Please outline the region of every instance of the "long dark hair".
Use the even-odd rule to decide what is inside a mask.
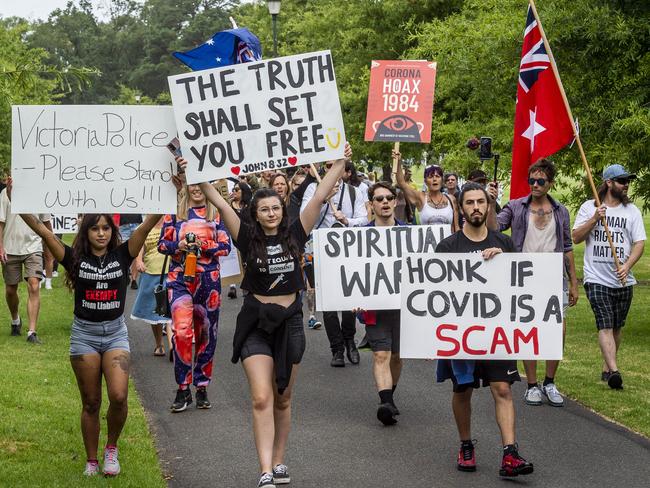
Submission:
[[[242,209],[246,207],[250,206],[253,195],[251,188],[247,183],[240,181],[233,186],[240,188],[241,192],[240,206]]]
[[[107,253],[117,248],[121,241],[119,230],[110,214],[85,214],[82,219],[78,231],[72,245],[72,265],[69,270],[66,270],[66,275],[65,284],[70,290],[74,290],[75,285],[81,259],[92,255],[92,250],[88,236],[89,228],[98,223],[101,218],[104,217],[111,229],[111,238],[107,247]]]
[[[278,228],[278,234],[279,240],[285,255],[290,254],[301,260],[302,252],[291,238],[289,231],[289,217],[287,213],[286,205],[277,192],[270,188],[264,188],[258,190],[254,195],[249,208],[250,214],[252,232],[251,233],[251,247],[249,255],[254,259],[259,259],[264,262],[267,259],[266,236],[261,226],[257,220],[257,211],[260,199],[274,197],[279,201],[282,209],[282,218]]]
[[[602,203],[606,196],[609,190],[606,180],[598,187],[597,191],[600,202]],[[620,200],[625,208],[630,202],[628,195],[621,195]],[[594,204],[596,207],[596,203],[594,200]]]

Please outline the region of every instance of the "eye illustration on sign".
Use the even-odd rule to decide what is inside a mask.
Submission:
[[[375,132],[374,141],[396,140],[396,137],[403,141],[406,137],[412,142],[421,142],[421,137],[420,135],[424,128],[424,124],[415,121],[409,117],[402,115],[393,115],[381,121],[375,121],[373,124],[373,129]]]

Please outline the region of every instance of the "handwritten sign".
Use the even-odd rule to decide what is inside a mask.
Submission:
[[[450,225],[430,225],[422,226],[365,227],[320,229],[314,231],[314,257],[317,310],[349,310],[358,307],[370,310],[399,309],[401,304],[400,291],[402,268],[402,257],[410,253],[434,253],[438,242],[450,235]]]
[[[174,213],[176,209],[176,190],[171,180],[176,168],[173,158],[165,146],[176,133],[172,107],[150,106],[12,106],[12,174],[15,180],[11,206],[16,212],[91,213]]]
[[[402,258],[401,326],[400,347],[401,356],[407,358],[486,359],[562,359],[563,310],[562,305],[562,253],[506,253],[486,261],[478,254],[439,254],[412,254]]]
[[[172,76],[168,78],[183,156],[188,160],[187,177],[189,183],[196,183],[266,170],[271,170],[341,158],[344,152],[345,136],[332,58],[329,50],[312,53],[285,57],[259,62],[254,62]]]
[[[436,63],[420,60],[412,61],[372,61],[371,66],[365,137],[365,141],[412,142],[428,143],[431,139],[431,130],[436,67]]]
[[[73,234],[77,233],[77,214],[62,215],[60,214],[52,214],[50,222],[52,226],[54,234]]]

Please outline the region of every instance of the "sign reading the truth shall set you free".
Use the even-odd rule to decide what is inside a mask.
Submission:
[[[172,76],[168,79],[183,157],[189,161],[186,172],[188,183],[196,183],[251,173],[343,158],[345,137],[332,58],[329,50],[257,62],[253,62]]]
[[[401,356],[405,358],[471,359],[562,359],[563,300],[562,287],[562,253],[512,253],[500,254],[487,261],[479,254],[412,254],[402,258],[401,326],[400,347]]]
[[[57,106],[12,106],[12,174],[13,178],[12,211],[23,213],[175,213],[177,192],[171,180],[177,166],[166,145],[176,132],[172,107],[150,106],[119,106],[61,105]]]
[[[372,61],[371,66],[365,137],[365,141],[409,142],[430,143],[435,80],[437,63],[415,59],[413,61]]]
[[[423,225],[418,226],[366,227],[319,229],[314,232],[314,257],[317,309],[321,311],[349,310],[360,307],[369,310],[399,309],[401,304],[400,293],[400,285],[402,270],[402,257],[410,253],[434,253],[438,243],[450,234],[450,225]]]

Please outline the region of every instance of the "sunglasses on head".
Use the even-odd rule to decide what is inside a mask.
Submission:
[[[629,185],[631,179],[626,177],[621,177],[617,178],[612,179],[617,183],[623,185]]]
[[[529,185],[533,186],[536,182],[538,186],[543,186],[547,183],[547,179],[543,178],[529,178],[528,181]]]
[[[382,202],[385,200],[389,202],[393,201],[395,198],[395,196],[391,194],[392,195],[383,195],[375,196],[373,197],[373,201],[378,202]]]
[[[443,168],[437,165],[432,165],[427,167],[426,167],[424,171],[424,177],[430,177],[434,175],[435,174],[437,174],[442,177],[443,175]]]

